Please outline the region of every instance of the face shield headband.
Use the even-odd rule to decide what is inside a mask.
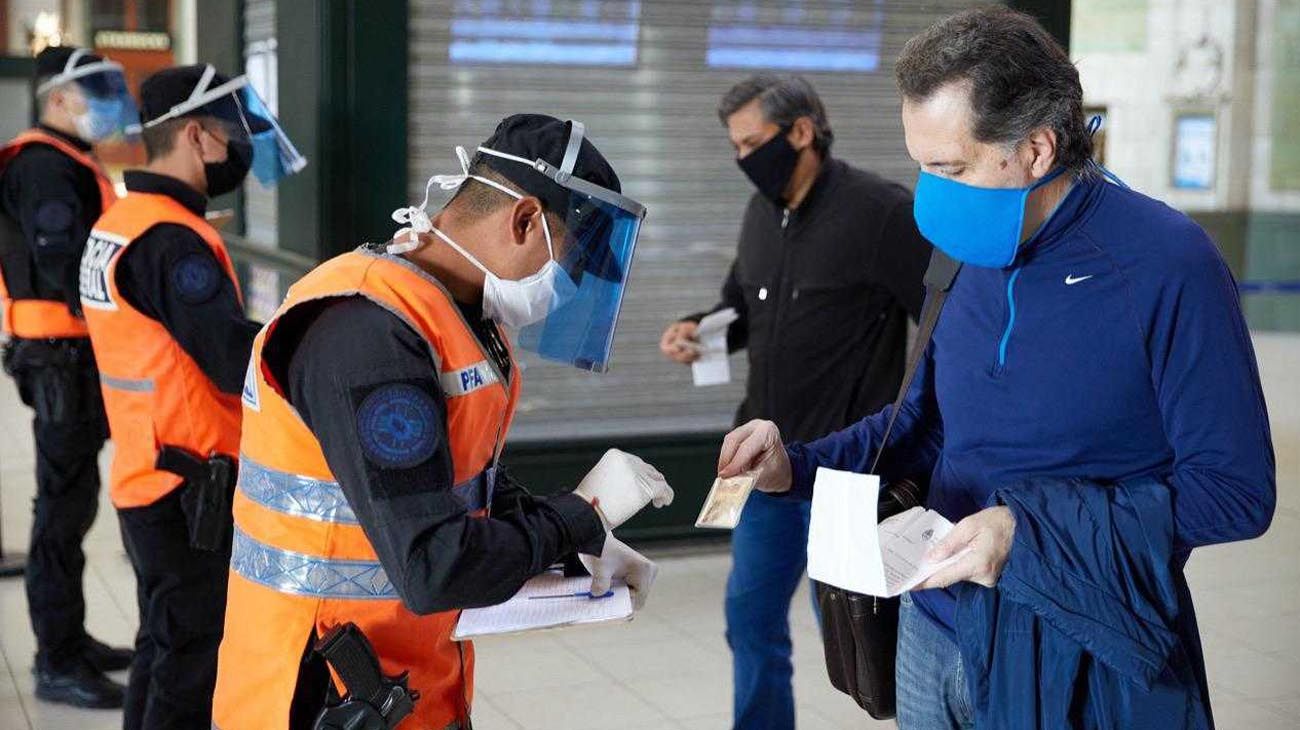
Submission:
[[[124,78],[124,67],[120,64],[106,59],[79,66],[76,63],[90,53],[85,49],[78,49],[72,53],[61,72],[38,86],[36,92],[38,96],[69,82],[82,80],[95,75],[114,75],[120,78]],[[124,81],[120,86],[120,92],[125,92],[125,85]],[[94,94],[93,88],[89,92],[96,96],[101,94]]]
[[[132,129],[138,128],[139,115],[134,101],[127,90],[125,77],[122,65],[108,60],[95,61],[80,66],[76,64],[89,54],[85,49],[78,49],[71,54],[62,71],[37,87],[37,95],[41,96],[57,88],[71,86],[77,88],[85,108],[73,116],[77,136],[87,142],[96,143],[124,132],[129,134]]]
[[[561,163],[557,168],[543,160],[531,160],[481,146],[477,152],[525,165],[542,174],[568,193],[567,202],[551,213],[565,221],[564,247],[550,247],[551,265],[557,263],[565,275],[561,295],[548,298],[553,307],[545,316],[524,326],[519,333],[519,344],[547,359],[596,372],[607,371],[616,326],[638,234],[646,209],[637,201],[573,175],[585,130],[580,122],[571,122],[570,137]],[[432,187],[437,184],[444,190],[453,190],[472,178],[518,199],[520,194],[496,182],[470,173],[471,161],[463,148],[456,148],[462,172],[454,175],[436,175],[429,178],[421,205],[395,210],[393,219],[407,227],[412,235],[398,234],[388,250],[393,253],[405,253],[422,245],[418,233],[432,232],[464,255],[464,251],[434,229],[426,211]]]
[[[150,128],[171,119],[181,118],[209,105],[214,107],[214,116],[236,124],[235,131],[245,136],[253,149],[252,172],[264,186],[272,186],[281,178],[301,171],[308,162],[297,150],[265,103],[250,84],[246,75],[242,75],[209,89],[216,74],[215,67],[209,64],[188,99],[174,106],[163,114],[145,123],[143,128]],[[228,100],[233,106],[233,114],[215,109],[218,105]]]

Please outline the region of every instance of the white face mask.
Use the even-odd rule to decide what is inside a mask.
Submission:
[[[397,256],[414,250],[420,246],[419,233],[432,233],[445,242],[484,273],[483,310],[484,317],[516,329],[538,322],[572,299],[578,287],[555,259],[551,234],[544,213],[540,217],[550,259],[537,272],[519,280],[502,279],[489,270],[475,257],[440,230],[434,227],[426,211],[430,190],[436,182],[444,190],[454,189],[470,178],[495,188],[516,199],[524,199],[522,195],[494,181],[468,173],[468,158],[463,147],[456,150],[463,169],[462,175],[434,175],[428,181],[424,200],[419,206],[399,209],[391,215],[395,221],[408,225],[409,234],[404,239],[400,231],[386,251]]]

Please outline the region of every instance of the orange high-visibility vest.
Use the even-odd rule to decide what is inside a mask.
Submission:
[[[318,441],[287,400],[283,383],[276,382],[263,359],[264,347],[287,312],[306,302],[340,296],[363,296],[396,315],[428,342],[446,399],[446,423],[457,494],[474,516],[484,515],[490,502],[497,459],[511,421],[520,388],[517,366],[507,382],[440,283],[408,260],[362,248],[327,261],[291,287],[284,302],[256,339],[243,393],[244,420],[238,486],[234,502],[235,532],[225,625],[214,702],[214,726],[226,730],[286,728],[303,653],[313,633],[320,638],[336,625],[356,622],[375,648],[385,675],[409,672],[409,686],[420,693],[413,715],[400,725],[403,730],[455,728],[466,719],[472,694],[473,649],[471,643],[450,640],[459,611],[419,616],[404,607],[328,465]]]
[[[115,450],[110,475],[110,497],[118,509],[149,505],[173,491],[183,480],[177,475],[154,468],[160,445],[179,446],[202,458],[218,453],[234,456],[239,447],[240,417],[238,396],[222,393],[160,322],[138,311],[118,292],[115,266],[125,252],[152,227],[166,223],[182,225],[196,232],[207,244],[240,294],[232,261],[217,230],[169,195],[130,192],[98,220],[89,236],[80,271],[80,295],[89,334],[100,373],[101,388]]]
[[[63,301],[35,299],[12,299],[2,273],[0,271],[0,305],[3,331],[15,337],[31,339],[87,337],[86,321],[74,315]],[[40,129],[30,129],[20,134],[0,150],[0,173],[21,150],[35,143],[53,147],[93,173],[99,189],[101,214],[109,209],[117,199],[117,193],[109,177],[94,157],[59,137]]]

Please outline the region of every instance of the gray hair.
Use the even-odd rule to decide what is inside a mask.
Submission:
[[[895,68],[896,81],[905,99],[922,102],[943,86],[953,82],[969,82],[974,136],[978,141],[1012,146],[1023,141],[1036,129],[1046,126],[1056,133],[1058,163],[1071,170],[1081,171],[1092,156],[1092,137],[1087,133],[1082,108],[1082,90],[1078,72],[1062,47],[1030,16],[1004,7],[992,6],[968,10],[945,18],[906,42]]]
[[[799,118],[808,117],[812,123],[814,131],[813,147],[823,158],[828,154],[834,140],[834,134],[829,124],[823,103],[811,83],[799,75],[782,76],[766,73],[760,73],[743,80],[731,88],[721,99],[716,113],[725,127],[728,118],[745,105],[757,98],[765,119],[784,128],[790,127]]]

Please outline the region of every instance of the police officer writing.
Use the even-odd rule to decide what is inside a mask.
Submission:
[[[258,135],[277,135],[277,127],[243,77],[230,80],[201,65],[166,69],[145,80],[141,87],[141,120],[148,161],[145,169],[126,172],[127,195],[94,224],[80,271],[80,295],[100,371],[102,392],[115,444],[110,493],[119,515],[124,542],[137,577],[140,621],[125,707],[125,728],[208,728],[223,617],[230,544],[229,502],[240,435],[239,393],[257,325],[246,319],[232,262],[217,231],[204,220],[207,199],[239,187],[258,154],[286,146],[259,143]]]
[[[103,673],[126,668],[132,658],[130,650],[109,647],[89,636],[84,629],[85,605],[82,582],[85,559],[81,544],[96,515],[100,482],[97,457],[107,435],[95,364],[77,296],[77,268],[91,225],[117,198],[113,185],[94,157],[91,144],[119,132],[134,105],[127,93],[121,66],[78,48],[53,46],[36,57],[36,91],[41,123],[0,148],[0,297],[3,307],[3,330],[10,338],[4,352],[4,370],[15,378],[22,401],[32,408],[36,463],[36,494],[26,576],[28,607],[36,639],[35,695],[44,700],[85,707],[120,707],[124,689]]]
[[[431,220],[421,205],[393,215],[407,226],[387,245],[367,245],[326,262],[297,283],[255,344],[244,399],[243,458],[235,501],[235,544],[214,711],[215,724],[224,730],[329,727],[469,728],[474,647],[451,639],[461,608],[498,604],[557,560],[577,550],[594,576],[593,592],[621,578],[644,600],[655,566],[609,533],[648,503],[665,504],[672,496],[663,478],[636,458],[611,451],[627,478],[587,479],[572,493],[536,499],[496,467],[521,392],[520,371],[504,327],[520,329],[520,343],[543,357],[593,371],[606,370],[617,312],[644,208],[621,194],[618,177],[578,124],[540,115],[515,115],[504,120],[471,160],[460,148],[461,174],[434,176],[428,183],[458,192]],[[365,637],[380,670],[355,671],[371,661],[337,661],[340,641],[360,642]]]
[[[732,307],[739,316],[726,332],[729,350],[747,349],[750,374],[736,424],[763,417],[781,424],[782,431],[811,439],[847,425],[890,402],[902,376],[908,315],[917,316],[921,303],[921,280],[930,251],[912,222],[912,198],[904,188],[830,156],[834,136],[822,102],[813,86],[802,77],[759,74],[736,84],[719,102],[718,116],[728,132],[740,168],[756,188],[744,214],[737,254],[714,311]],[[735,727],[745,730],[794,727],[795,717],[788,617],[791,599],[805,568],[809,506],[756,493],[749,498],[732,539],[733,565],[726,591],[727,638],[733,653]],[[697,358],[697,314],[668,326],[660,342],[661,352],[674,362],[689,363]]]

